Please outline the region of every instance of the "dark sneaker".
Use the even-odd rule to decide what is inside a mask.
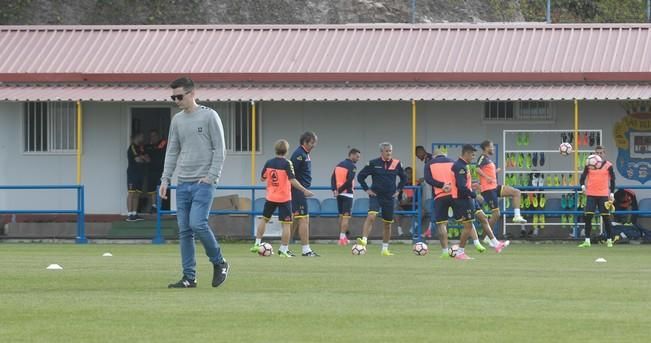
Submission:
[[[214,264],[214,270],[212,284],[213,287],[217,287],[221,285],[227,278],[230,267],[228,263],[224,260],[222,263]]]
[[[136,216],[130,215],[126,218],[126,222],[134,222],[138,220],[134,217]]]
[[[134,221],[142,221],[146,220],[142,217],[138,215],[135,215],[134,217],[133,215]]]
[[[287,250],[286,252],[286,256],[287,254],[289,257],[293,257],[297,256],[290,250]]]
[[[196,280],[192,280],[188,279],[184,276],[183,275],[182,279],[175,283],[170,284],[169,283],[168,288],[196,288],[197,284]]]
[[[313,251],[309,251],[311,252],[303,253],[302,256],[307,257],[320,257],[320,255],[319,255]]]

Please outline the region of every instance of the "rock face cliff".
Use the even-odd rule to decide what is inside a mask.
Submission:
[[[411,0],[165,0],[54,0],[0,0],[0,24],[9,25],[66,24],[335,24],[358,23],[411,23]],[[441,22],[524,21],[518,1],[498,0],[416,0],[415,23]]]

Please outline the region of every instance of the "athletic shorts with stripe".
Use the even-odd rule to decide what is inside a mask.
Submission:
[[[266,200],[264,205],[263,214],[263,218],[267,221],[269,221],[275,210],[278,209],[278,218],[281,223],[291,223],[292,219],[291,202],[289,201],[281,203],[273,202]]]
[[[351,215],[352,210],[353,198],[348,197],[346,196],[338,195],[337,198],[337,204],[339,216],[340,215],[344,217],[350,217]]]
[[[484,200],[484,203],[487,203],[491,209],[497,209],[499,208],[499,204],[498,200],[500,196],[501,198],[502,185],[497,185],[497,188],[490,190],[482,192],[481,194]]]
[[[453,207],[454,217],[457,221],[462,222],[470,221],[474,219],[475,213],[477,209],[475,208],[476,203],[475,199],[469,198],[471,199],[455,199],[453,203]]]
[[[610,214],[608,210],[605,207],[605,203],[610,199],[606,196],[587,196],[585,210],[585,214],[595,214],[595,211],[598,209],[600,216],[606,216]]]
[[[308,217],[308,207],[307,200],[303,192],[299,191],[292,187],[291,192],[292,196],[291,207],[293,211],[293,218],[301,218]]]
[[[383,196],[369,196],[369,214],[376,214],[381,213],[384,222],[393,223],[394,219],[394,209],[395,203],[393,197]]]

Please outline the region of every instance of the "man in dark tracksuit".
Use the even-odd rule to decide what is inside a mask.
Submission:
[[[312,179],[311,172],[311,162],[310,153],[317,143],[317,137],[315,133],[308,131],[301,135],[299,141],[299,145],[292,155],[290,159],[293,165],[296,179],[304,188],[310,188]],[[302,252],[301,256],[310,257],[316,257],[320,256],[310,248],[309,241],[309,213],[307,200],[304,194],[301,190],[292,187],[292,206],[294,222],[293,221],[292,233],[298,229],[302,247]],[[288,250],[288,255],[293,256],[292,252]]]
[[[394,202],[396,197],[406,184],[407,178],[400,161],[396,159],[392,159],[392,145],[386,142],[380,144],[381,157],[370,161],[358,174],[358,181],[363,189],[369,194],[369,208],[368,215],[363,227],[363,236],[357,239],[357,243],[364,246],[367,246],[367,238],[373,226],[376,217],[381,209],[384,224],[382,256],[390,256],[394,255],[388,249],[391,232],[391,223],[393,223]],[[365,181],[368,176],[372,176],[372,185],[370,188]],[[396,188],[396,178],[399,176],[400,180]]]

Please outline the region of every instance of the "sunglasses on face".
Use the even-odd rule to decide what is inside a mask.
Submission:
[[[175,95],[171,95],[170,98],[174,101],[182,101],[185,95],[189,94],[192,91],[190,91],[183,94]]]

